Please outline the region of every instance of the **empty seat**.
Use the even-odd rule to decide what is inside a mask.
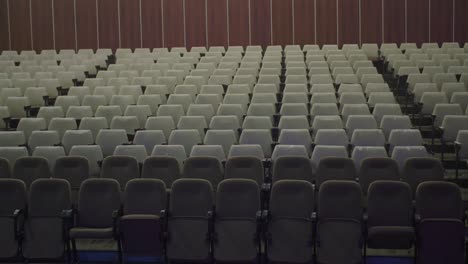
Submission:
[[[355,164],[355,166],[358,172],[359,173],[362,161],[368,158],[373,157],[378,157],[383,158],[388,157],[388,155],[386,149],[382,146],[356,146],[353,150],[351,157],[353,160]]]
[[[390,158],[386,157],[369,157],[362,160],[359,173],[359,181],[362,190],[365,195],[367,194],[370,184],[376,181],[400,181],[400,171],[398,165],[396,161]]]
[[[444,177],[444,169],[442,164],[439,160],[434,158],[420,157],[412,157],[407,159],[405,163],[401,173],[403,181],[408,183],[415,194],[419,184],[423,182],[432,181],[443,181]]]
[[[384,146],[386,141],[383,132],[379,129],[355,129],[353,133],[350,141],[351,145],[355,146]]]
[[[311,183],[314,181],[314,176],[312,170],[312,164],[307,157],[285,156],[276,159],[273,164],[272,181],[273,183],[277,182],[281,180],[300,180],[307,181]]]
[[[160,156],[167,157],[174,157],[178,161],[180,168],[181,172],[182,170],[184,165],[183,165],[187,157],[184,146],[180,145],[156,145],[153,150],[151,154],[151,156],[160,157]]]
[[[60,144],[61,140],[57,131],[32,131],[28,141],[28,146],[31,153],[33,153],[36,148],[36,147],[45,146],[55,146]]]
[[[246,144],[248,145],[253,144],[260,145],[263,151],[264,155],[264,156],[268,158],[271,157],[272,150],[272,146],[271,145],[273,142],[270,131],[266,129],[244,129],[240,137],[239,142],[240,145]]]
[[[138,178],[140,174],[139,171],[138,161],[134,157],[126,156],[111,156],[107,157],[103,160],[100,178],[106,178],[113,179],[117,180],[122,188],[124,188],[128,181],[132,179]]]
[[[28,189],[33,181],[37,179],[46,178],[51,178],[51,173],[47,159],[40,157],[21,157],[16,160],[13,167],[13,178],[15,178],[23,181]]]
[[[311,151],[312,141],[311,136],[308,129],[282,129],[278,139],[279,144],[288,145],[301,145],[305,147],[307,151],[308,155],[310,155]]]
[[[96,144],[100,146],[102,150],[102,154],[106,157],[112,155],[116,147],[116,146],[128,143],[127,132],[123,129],[104,129],[100,130],[96,138]]]
[[[349,140],[345,130],[343,129],[321,129],[316,132],[314,141],[315,145],[321,145],[342,146],[348,149],[349,141]]]
[[[22,131],[24,134],[26,140],[28,140],[31,135],[33,131],[45,130],[47,128],[46,125],[45,120],[42,118],[21,118],[16,129],[18,131]]]
[[[27,144],[26,143],[25,134],[21,131],[3,131],[1,132],[0,133],[0,146],[3,147],[15,147],[19,146]]]
[[[52,119],[49,124],[48,129],[48,130],[57,131],[58,134],[60,139],[63,138],[64,133],[68,130],[73,130],[77,129],[77,124],[75,119],[73,118],[52,118]]]
[[[237,157],[231,157],[227,160],[226,164],[225,173],[225,179],[249,179],[254,181],[260,186],[264,183],[264,169],[263,165],[262,160],[256,157],[252,156],[239,156]]]
[[[357,170],[354,163],[352,159],[348,158],[340,157],[324,157],[319,162],[317,170],[317,174],[316,185],[319,186],[323,183],[330,180],[340,180],[355,181],[358,175]]]
[[[148,157],[144,162],[142,168],[141,177],[144,178],[157,179],[161,180],[165,183],[165,187],[169,189],[171,188],[173,182],[181,177],[181,173],[179,163],[175,157],[154,156],[152,157]]]
[[[204,179],[209,181],[215,190],[223,178],[223,170],[221,162],[217,158],[213,157],[191,157],[186,160],[184,164],[183,177],[186,178]]]
[[[54,177],[59,179],[63,179],[69,182],[70,186],[71,194],[71,200],[73,204],[77,204],[79,191],[82,183],[83,182],[90,177],[90,171],[88,159],[84,157],[61,157],[56,160],[55,165],[53,169],[53,173]]]

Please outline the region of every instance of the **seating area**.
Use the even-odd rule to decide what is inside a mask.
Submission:
[[[174,48],[103,49],[25,51],[2,51],[0,58],[0,173],[0,187],[0,228],[9,234],[0,247],[0,259],[15,260],[60,259],[80,261],[78,241],[85,239],[109,239],[117,242],[119,261],[136,256],[152,256],[171,262],[360,263],[368,257],[366,249],[408,249],[417,263],[465,263],[465,210],[459,186],[465,187],[468,152],[468,44],[448,43],[424,43],[419,47],[414,43],[357,44],[331,45],[246,46]],[[50,243],[40,243],[41,232],[51,232]]]

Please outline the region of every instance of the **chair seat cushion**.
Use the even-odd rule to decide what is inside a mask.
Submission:
[[[88,238],[103,239],[112,238],[113,234],[113,229],[112,227],[106,228],[95,228],[79,227],[75,227],[70,230],[70,237],[73,238],[77,239],[84,238]]]
[[[414,228],[409,226],[375,226],[368,229],[368,247],[373,248],[398,249],[407,249],[411,248],[414,240],[415,235]]]

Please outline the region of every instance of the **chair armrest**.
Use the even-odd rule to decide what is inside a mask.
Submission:
[[[64,219],[70,219],[75,215],[75,211],[74,209],[70,209],[68,210],[63,210],[61,213],[61,218]]]
[[[414,218],[414,220],[415,224],[419,224],[421,221],[421,216],[419,214],[415,213]]]
[[[20,222],[22,216],[23,219],[25,217],[25,213],[23,209],[17,209],[15,210],[14,211],[12,217],[14,220],[14,225],[15,237],[19,240],[23,235],[24,234],[23,229],[23,224],[24,220]]]
[[[118,221],[123,214],[122,208],[118,208],[120,209],[113,211],[112,215],[113,223],[113,233],[114,239],[118,240],[119,239],[118,222]]]
[[[264,193],[268,193],[271,189],[271,183],[263,183],[261,186],[261,191]]]

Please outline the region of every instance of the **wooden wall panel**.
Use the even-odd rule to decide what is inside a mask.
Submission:
[[[391,43],[401,43],[406,42],[406,27],[405,4],[405,0],[384,0],[384,42]]]
[[[119,15],[118,4],[118,0],[98,0],[98,10],[99,14],[98,18],[99,38],[99,48],[110,48],[114,50],[118,48],[120,44],[120,40],[119,23],[118,19]]]
[[[141,0],[141,4],[142,36],[142,47],[149,48],[159,47],[163,47],[163,40],[162,17],[162,9],[161,5],[163,0]]]
[[[459,42],[463,46],[465,42],[468,42],[468,21],[467,17],[468,11],[468,1],[466,0],[455,0],[455,41]]]
[[[429,23],[428,19],[429,11],[429,0],[411,0],[407,2],[407,11],[408,15],[407,28],[407,42],[414,42],[419,45],[424,42],[429,42]]]
[[[317,38],[316,42],[321,45],[326,44],[337,44],[337,15],[336,11],[337,7],[337,3],[336,0],[316,0],[316,6],[317,10],[316,12],[317,16],[316,20],[317,26]]]
[[[207,12],[208,42],[208,46],[228,46],[228,39],[227,10],[228,0],[207,0]]]
[[[250,0],[250,6],[251,36],[251,45],[261,45],[264,47],[271,44],[271,11],[270,0]]]
[[[166,47],[181,47],[185,46],[184,25],[183,0],[163,0],[164,24],[164,38]]]
[[[54,0],[54,15],[55,37],[55,46],[57,50],[64,49],[75,49],[76,40],[75,39],[75,9],[73,0]]]
[[[272,0],[272,34],[273,38],[272,44],[275,45],[282,45],[282,46],[293,43],[293,30],[293,0]]]
[[[362,43],[382,43],[382,0],[361,0],[361,39]]]
[[[8,23],[8,5],[7,0],[0,0],[0,52],[4,50],[9,50],[10,48],[9,32]]]
[[[32,48],[31,30],[30,9],[30,4],[29,0],[9,0],[10,18],[11,40],[12,49],[19,51],[24,50],[31,50]]]
[[[77,44],[77,48],[80,49],[92,48],[95,49],[98,47],[97,28],[96,3],[97,0],[78,0],[75,2],[76,6],[76,12]]]
[[[437,42],[440,44],[445,41],[453,41],[453,0],[431,0],[431,19],[430,42]]]
[[[52,8],[52,0],[31,0],[32,29],[33,37],[33,48],[38,52],[45,49],[54,49],[54,36],[53,31]]]
[[[305,44],[311,44],[316,42],[315,37],[315,0],[294,0],[294,18],[295,32],[294,30],[296,44],[304,45]]]
[[[249,45],[250,41],[249,30],[249,0],[228,0],[229,20],[228,24],[229,28],[229,45],[235,46],[240,45],[244,46]]]
[[[341,47],[342,44],[357,44],[360,42],[359,27],[359,0],[338,0],[338,29],[339,33],[338,37],[338,41]]]
[[[206,36],[206,16],[205,12],[206,8],[206,4],[205,0],[185,0],[185,13],[186,35],[186,44],[188,48],[196,46],[206,46]]]
[[[141,42],[140,19],[140,1],[136,0],[120,0],[120,26],[121,42],[120,46],[123,48],[132,48],[132,49],[141,47]]]

